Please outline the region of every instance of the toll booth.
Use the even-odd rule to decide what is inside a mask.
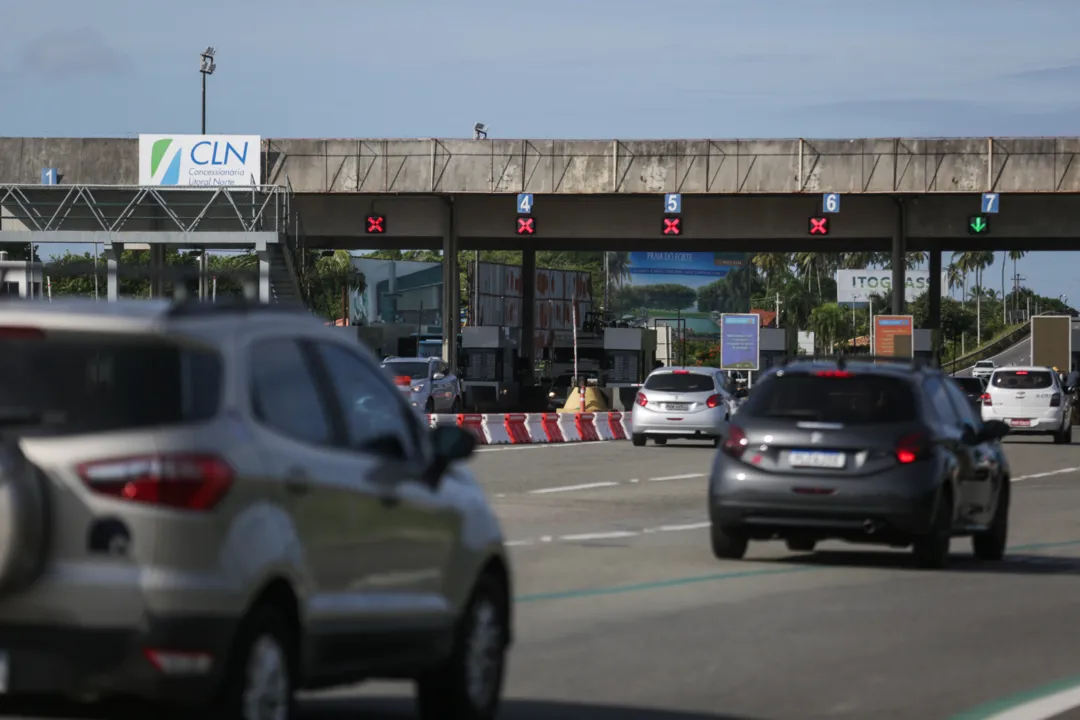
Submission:
[[[516,378],[516,371],[520,363],[520,329],[501,326],[475,326],[463,328],[460,336],[462,356],[461,368],[465,389],[465,404],[467,408],[479,412],[503,412],[515,410],[519,402],[520,384]]]
[[[605,376],[609,387],[623,387],[634,386],[641,383],[652,369],[656,358],[657,342],[657,334],[654,330],[645,328],[605,328],[603,338]]]

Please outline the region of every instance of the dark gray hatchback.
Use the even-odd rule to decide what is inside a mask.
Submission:
[[[959,388],[935,368],[840,360],[795,362],[759,381],[733,420],[712,468],[709,491],[712,545],[717,558],[742,558],[750,540],[784,539],[791,551],[812,551],[819,540],[834,539],[899,547],[913,546],[917,564],[929,568],[945,566],[952,536],[971,536],[976,556],[990,560],[1001,559],[1006,545],[1009,505],[1009,470],[999,441],[1009,430],[1002,422],[983,423]]]

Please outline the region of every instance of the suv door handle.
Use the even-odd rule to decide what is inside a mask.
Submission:
[[[307,493],[310,489],[310,482],[305,472],[299,469],[294,469],[289,472],[285,479],[285,488],[291,493],[297,495],[302,495]]]

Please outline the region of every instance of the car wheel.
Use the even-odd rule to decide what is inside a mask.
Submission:
[[[425,414],[429,414],[433,413],[435,409],[434,402],[433,398],[429,398],[425,404]]]
[[[973,535],[972,544],[974,554],[978,559],[988,561],[999,561],[1003,559],[1005,554],[1008,536],[1008,519],[1010,504],[1010,487],[1008,478],[1006,478],[989,529],[984,532]]]
[[[215,720],[288,720],[294,716],[294,689],[293,674],[298,665],[294,632],[277,611],[269,607],[260,607],[255,609],[240,629],[226,672],[225,684],[219,700],[210,708],[209,717]]]
[[[636,433],[631,436],[633,446],[638,447],[642,447],[646,445],[646,437],[642,434]]]
[[[951,544],[952,528],[953,503],[951,494],[946,490],[939,497],[930,529],[925,535],[915,538],[913,545],[913,553],[917,567],[925,569],[937,569],[944,568],[947,564]]]
[[[714,556],[718,559],[742,559],[745,555],[748,548],[748,538],[745,533],[735,528],[725,527],[713,521],[710,529],[711,545]]]
[[[789,551],[796,552],[814,552],[816,545],[816,541],[811,539],[801,538],[787,538],[785,543]]]
[[[655,438],[653,438],[653,442],[657,445],[666,445],[667,441],[667,438],[659,437]]]
[[[492,720],[496,717],[501,697],[509,633],[505,591],[493,578],[485,577],[480,580],[456,629],[451,656],[440,666],[417,679],[417,709],[422,720],[440,720],[444,718],[459,720]]]

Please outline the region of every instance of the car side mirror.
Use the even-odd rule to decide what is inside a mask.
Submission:
[[[1010,431],[1010,426],[1006,423],[1000,420],[987,420],[983,425],[978,434],[979,441],[999,440],[1005,437]]]
[[[433,380],[438,381],[443,379],[447,376],[444,374],[440,372],[436,372],[433,376]]]
[[[431,444],[433,452],[433,459],[429,474],[433,484],[437,484],[438,480],[452,463],[466,459],[472,455],[478,443],[476,436],[471,432],[454,425],[440,425],[431,430]]]

